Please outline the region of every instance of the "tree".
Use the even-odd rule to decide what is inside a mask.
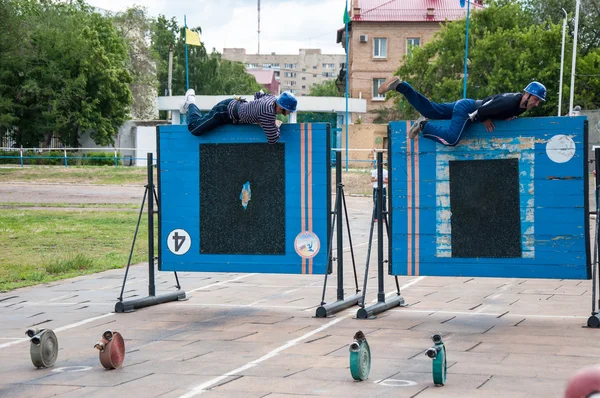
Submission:
[[[576,6],[576,0],[523,0],[523,6],[526,12],[530,14],[534,24],[540,24],[549,21],[555,24],[561,25],[565,16],[562,10],[563,9],[567,12],[569,16],[568,20],[570,25],[571,41],[573,36],[575,10]],[[600,3],[596,0],[581,0],[578,30],[578,43],[581,48],[580,50],[584,56],[600,46]]]
[[[214,50],[209,55],[203,45],[201,46],[188,46],[188,59],[189,87],[195,89],[197,95],[218,95],[251,94],[259,90],[263,87],[257,83],[254,77],[246,72],[242,63],[223,60],[218,52]],[[183,95],[186,90],[185,67],[185,53],[184,28],[179,26],[175,17],[169,20],[161,14],[152,24],[151,47],[156,57],[158,81],[158,93],[165,93],[168,86],[168,65],[169,47],[172,42],[174,49],[172,95]],[[190,30],[201,33],[201,28],[197,27]]]
[[[547,21],[540,24],[532,24],[531,15],[523,9],[518,2],[508,1],[500,3],[493,2],[488,8],[472,13],[469,37],[469,68],[467,94],[469,98],[482,98],[499,92],[521,92],[530,81],[537,80],[545,84],[548,90],[548,100],[529,114],[555,114],[558,101],[558,86],[560,70],[560,54],[562,38],[562,26]],[[437,33],[434,39],[421,48],[414,49],[397,72],[400,77],[407,80],[419,91],[436,101],[453,101],[462,98],[465,20],[448,23]],[[577,103],[595,107],[600,106],[600,87],[597,79],[578,80],[575,95]],[[578,74],[592,69],[598,50],[593,50],[578,67]],[[415,117],[415,110],[400,96],[395,97],[405,117]],[[568,79],[565,79],[563,90],[565,98],[569,98]],[[567,43],[565,59],[571,51],[571,46]],[[570,65],[565,65],[565,76],[569,75]],[[569,102],[564,101],[563,115]],[[581,90],[582,84],[587,87],[585,94]]]
[[[10,130],[19,146],[36,146],[45,138],[47,142],[54,133],[62,142],[71,146],[78,146],[79,133],[90,131],[92,138],[101,145],[112,144],[114,134],[127,118],[132,96],[128,86],[132,79],[126,67],[128,58],[126,44],[118,34],[109,18],[93,12],[82,0],[68,3],[28,0],[9,0],[4,4],[16,8],[14,12],[18,17],[4,34],[19,38],[18,50],[12,49],[11,62],[1,62],[0,75],[6,84],[7,75],[12,77],[9,86],[0,83],[0,98],[10,98],[9,102],[3,99],[2,106],[9,113],[3,116],[4,126]]]
[[[119,33],[125,40],[127,44],[129,57],[128,69],[133,78],[130,88],[132,92],[133,100],[131,112],[133,118],[138,120],[153,119],[158,116],[155,112],[155,102],[157,95],[157,84],[156,67],[153,56],[148,43],[149,42],[151,27],[151,19],[148,17],[146,8],[136,6],[116,15],[114,18],[115,24]]]
[[[0,58],[2,61],[0,67],[0,138],[18,119],[15,114],[17,106],[15,100],[16,96],[15,83],[20,80],[20,76],[13,73],[17,70],[23,70],[25,67],[25,59],[19,55],[19,51],[24,44],[23,39],[25,30],[24,21],[18,9],[11,0],[0,0]]]
[[[398,104],[395,104],[391,107],[383,107],[372,109],[369,113],[376,115],[372,122],[375,124],[386,124],[390,122],[404,119],[404,116],[401,110],[399,109]]]
[[[344,95],[338,91],[335,80],[327,80],[320,84],[311,87],[309,94],[310,96],[337,97],[343,97]]]

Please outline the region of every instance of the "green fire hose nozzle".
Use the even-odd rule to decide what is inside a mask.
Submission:
[[[436,334],[432,336],[433,343],[434,341],[434,346],[428,349],[425,353],[428,357],[432,359],[432,368],[433,378],[434,384],[442,386],[446,384],[447,363],[446,354],[446,350],[440,334]]]
[[[351,374],[354,380],[363,381],[368,379],[370,371],[371,359],[370,347],[364,335],[360,330],[354,336],[354,341],[349,345],[350,357],[350,366]]]

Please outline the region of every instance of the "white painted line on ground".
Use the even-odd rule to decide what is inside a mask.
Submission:
[[[59,332],[74,328],[88,323],[114,315],[115,314],[111,312],[106,314],[91,318],[85,319],[85,320],[68,325],[54,329],[52,330],[55,332]],[[0,349],[7,348],[7,347],[21,343],[30,341],[30,338],[22,338],[8,343],[0,344]]]
[[[479,312],[457,311],[448,311],[432,309],[428,310],[416,310],[408,308],[398,308],[400,309],[389,310],[393,313],[401,313],[405,312],[418,313],[432,313],[448,315],[467,315],[472,316],[476,315],[487,316],[492,316],[497,317],[503,314],[502,313],[487,313]],[[514,313],[508,313],[502,316],[503,318],[510,317],[532,318],[565,319],[565,318],[572,319],[588,319],[588,316],[559,315],[556,315],[524,314]]]
[[[297,338],[292,340],[281,346],[271,351],[265,355],[240,367],[215,378],[208,381],[195,387],[187,393],[178,398],[190,398],[201,394],[208,391],[208,389],[230,376],[234,376],[263,362],[294,346],[300,342],[307,339],[312,336],[329,328],[349,317],[353,315],[354,308],[350,308],[339,314],[337,318]],[[419,277],[402,286],[400,290],[405,289],[423,279],[425,277]]]
[[[177,305],[185,306],[206,307],[217,307],[240,308],[247,308],[251,305],[237,304],[230,304],[208,303],[195,303],[183,302]],[[263,309],[277,309],[281,308],[286,309],[303,309],[307,306],[299,306],[277,305],[252,305],[252,308]]]
[[[225,284],[239,280],[252,276],[256,275],[256,273],[251,273],[253,274],[247,274],[239,276],[233,279],[218,282],[204,286],[188,291],[186,291],[186,294],[198,291]]]

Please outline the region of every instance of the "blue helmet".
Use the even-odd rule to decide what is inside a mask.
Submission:
[[[536,81],[532,81],[534,82],[529,83],[525,89],[524,91],[538,98],[543,101],[547,100],[546,99],[546,89],[544,85]]]
[[[276,101],[279,106],[284,109],[290,112],[295,112],[296,110],[297,104],[297,100],[293,94],[288,92],[284,92],[278,97]]]

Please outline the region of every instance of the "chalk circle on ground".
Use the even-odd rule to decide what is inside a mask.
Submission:
[[[390,379],[387,379],[383,380],[379,380],[374,383],[390,387],[411,387],[417,385],[417,383],[413,381],[408,380]]]
[[[68,373],[81,372],[88,371],[92,369],[92,367],[88,366],[70,366],[66,367],[62,367],[58,368],[52,370],[52,372],[61,373]]]
[[[547,142],[546,147],[546,152],[549,158],[556,163],[565,163],[572,159],[575,154],[575,149],[576,145],[571,137],[564,135],[560,134],[554,136]]]
[[[320,242],[318,236],[314,232],[310,231],[304,231],[298,234],[294,242],[294,246],[296,251],[298,255],[304,258],[311,258],[317,255],[320,249]]]
[[[189,234],[185,230],[181,229],[176,229],[169,233],[167,240],[167,244],[168,248],[173,254],[178,255],[182,255],[186,254],[189,250],[191,246],[191,238]]]

